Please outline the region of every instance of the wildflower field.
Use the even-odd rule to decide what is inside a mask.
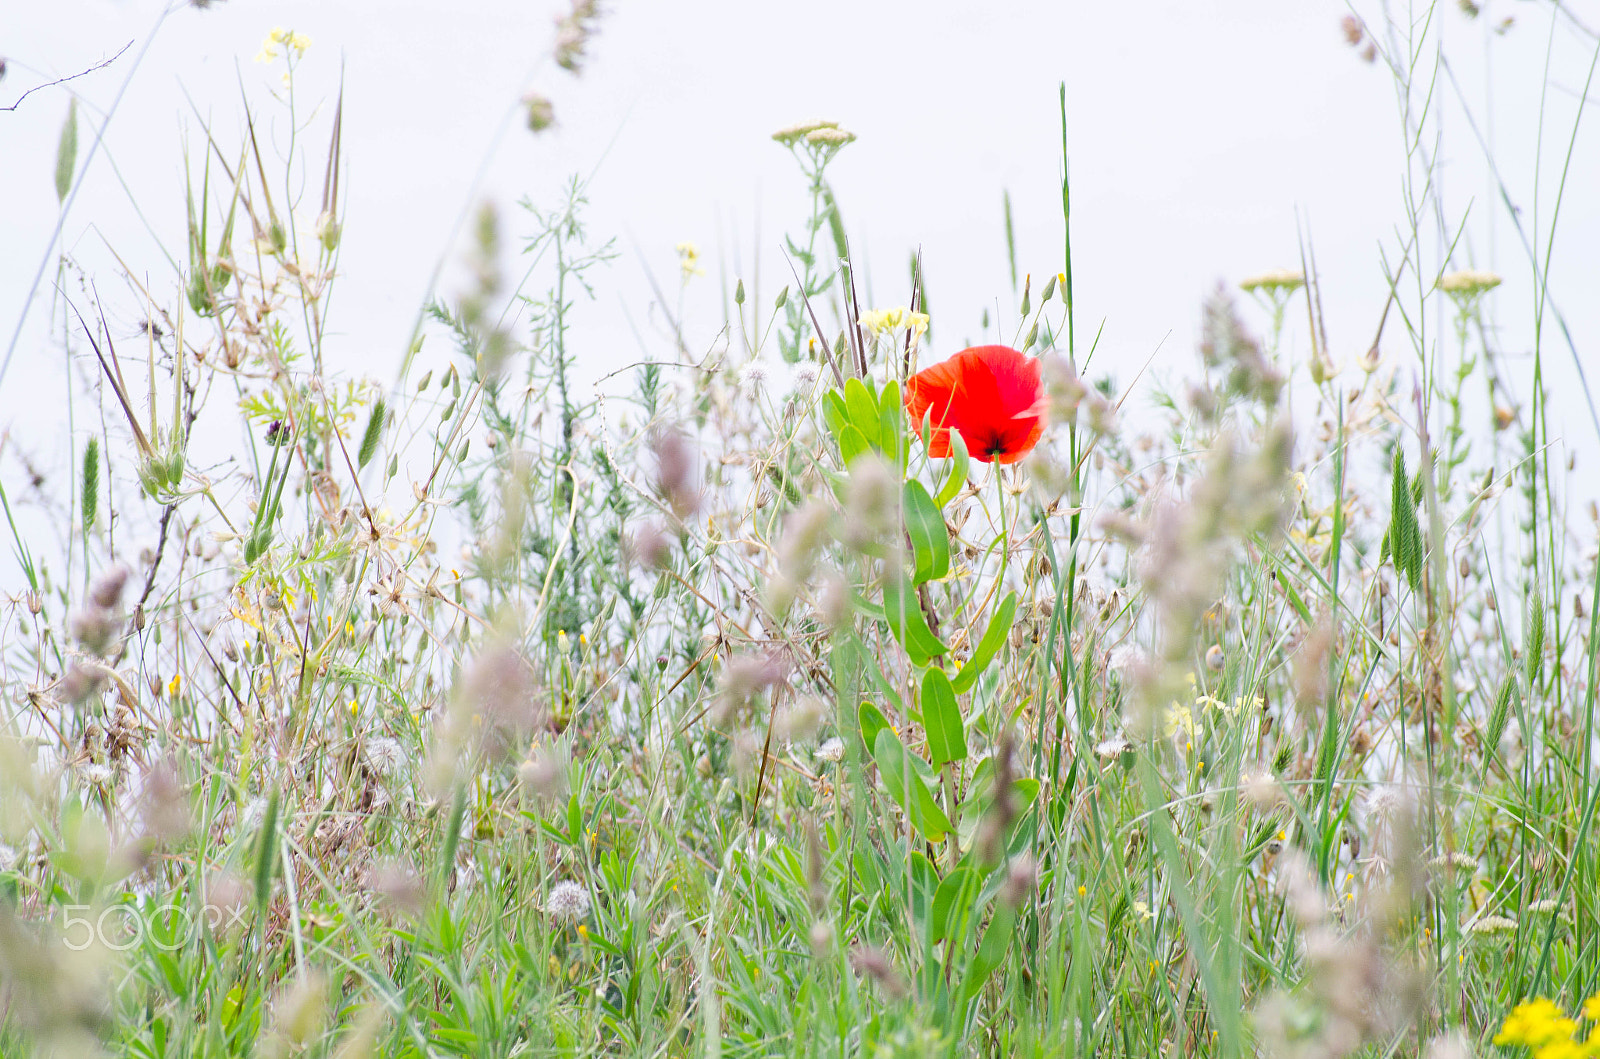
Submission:
[[[30,473],[27,440],[0,434],[0,688],[0,1057],[1035,1056],[1600,1056],[1600,851],[1596,847],[1597,520],[1588,470],[1600,428],[1584,395],[1552,392],[1547,365],[1579,366],[1596,336],[1570,330],[1549,290],[1562,196],[1593,196],[1600,174],[1561,169],[1580,124],[1552,131],[1544,198],[1524,212],[1505,185],[1461,216],[1436,192],[1446,20],[1551,22],[1600,57],[1574,3],[1462,3],[1329,10],[1328,35],[1394,84],[1406,153],[1393,161],[1407,216],[1373,251],[1387,296],[1371,308],[1371,343],[1329,345],[1313,232],[1286,233],[1298,260],[1193,293],[1202,327],[1180,378],[1108,358],[1074,287],[1070,123],[1062,88],[1059,214],[1017,220],[1061,233],[1056,255],[996,274],[983,335],[961,343],[930,302],[920,262],[869,277],[829,167],[862,144],[842,119],[789,125],[749,150],[787,152],[806,223],[777,237],[792,272],[775,295],[685,242],[648,353],[594,369],[572,320],[607,285],[619,248],[589,226],[583,176],[554,201],[476,205],[455,260],[464,282],[421,305],[409,347],[365,364],[324,356],[346,242],[342,97],[293,112],[295,73],[320,57],[307,33],[272,29],[259,54],[283,87],[214,103],[186,158],[186,230],[162,233],[172,254],[97,276],[53,246],[34,305],[72,368],[69,396],[0,387],[0,421],[21,401],[60,400],[74,408],[67,477]],[[558,79],[605,47],[605,11],[576,0],[548,43]],[[27,159],[69,200],[97,119],[72,106],[54,159]],[[563,116],[559,82],[521,102],[519,136],[544,137]],[[721,284],[722,320],[701,334],[682,312],[684,292]],[[1493,210],[1507,233],[1492,259],[1471,225]],[[1551,83],[1588,91],[1592,64],[1548,71]]]

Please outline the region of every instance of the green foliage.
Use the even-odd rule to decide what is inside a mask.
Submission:
[[[54,176],[54,185],[59,203],[63,202],[71,189],[76,168],[78,140],[77,102],[75,97],[69,101],[68,112],[63,124],[59,138]]]
[[[180,233],[189,245],[140,357],[118,359],[107,327],[75,329],[94,338],[116,427],[90,437],[76,472],[81,507],[20,487],[75,532],[26,540],[0,492],[24,576],[0,620],[9,702],[0,727],[0,1055],[263,1056],[675,1056],[1438,1055],[1457,1032],[1481,1052],[1517,1001],[1548,994],[1571,1008],[1596,986],[1594,687],[1596,575],[1536,388],[1527,426],[1474,429],[1469,384],[1507,402],[1516,385],[1483,292],[1455,301],[1455,349],[1427,337],[1441,296],[1390,280],[1422,382],[1413,420],[1385,370],[1323,377],[1290,432],[1280,391],[1300,385],[1278,334],[1316,270],[1273,300],[1272,343],[1257,343],[1224,297],[1209,300],[1195,386],[1155,395],[1155,425],[1115,422],[1127,396],[1107,373],[1046,348],[1052,427],[1032,460],[1006,467],[972,459],[957,431],[943,460],[904,409],[906,373],[932,360],[925,335],[857,327],[859,266],[826,168],[850,136],[823,122],[779,134],[804,171],[813,209],[788,246],[797,274],[734,355],[776,353],[821,378],[783,391],[685,353],[711,341],[674,313],[669,338],[625,376],[591,387],[578,310],[602,291],[613,245],[587,232],[581,179],[546,207],[477,213],[463,295],[429,300],[379,399],[323,346],[338,232],[339,111],[299,121],[278,173],[249,113],[237,138],[209,129]],[[1072,340],[1071,242],[1034,292],[1006,197],[1005,331],[1031,347]],[[1407,159],[1413,226],[1393,249],[1405,275],[1438,267],[1431,161]],[[281,197],[311,160],[326,171],[322,220]],[[1427,47],[1397,29],[1384,65],[1405,72]],[[526,267],[514,288],[498,262],[519,229]],[[326,159],[304,157],[310,129],[331,118]],[[764,300],[739,280],[729,296],[743,318]],[[359,475],[384,451],[385,480]]]

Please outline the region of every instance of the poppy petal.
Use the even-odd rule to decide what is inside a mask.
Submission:
[[[1045,404],[1039,361],[1007,346],[972,347],[907,379],[905,400],[908,414],[919,427],[925,414],[933,426],[928,444],[929,455],[942,458],[950,454],[949,430],[959,430],[972,457],[982,462],[1014,462],[1030,451],[1043,433]]]

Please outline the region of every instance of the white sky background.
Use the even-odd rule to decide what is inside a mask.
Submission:
[[[1395,87],[1383,64],[1367,65],[1342,39],[1336,0],[1072,0],[1058,3],[691,0],[612,0],[579,80],[548,60],[558,4],[523,0],[227,0],[201,12],[179,5],[150,40],[159,0],[0,0],[1,106],[37,83],[80,70],[134,42],[119,62],[69,85],[83,100],[80,163],[128,71],[133,79],[65,224],[60,246],[96,276],[114,322],[131,334],[143,311],[121,282],[106,244],[174,301],[180,283],[149,232],[184,260],[184,142],[198,164],[201,134],[185,92],[233,149],[243,120],[239,82],[280,142],[287,125],[266,96],[283,68],[251,61],[271,26],[291,27],[313,39],[296,80],[299,103],[331,106],[343,70],[346,228],[327,346],[336,370],[392,383],[436,261],[462,255],[452,232],[486,158],[481,195],[500,204],[508,238],[533,230],[514,202],[525,194],[548,205],[569,175],[592,171],[590,233],[618,237],[619,259],[598,278],[599,300],[581,309],[575,348],[585,378],[672,351],[643,268],[676,295],[676,242],[697,242],[708,272],[685,292],[689,345],[709,349],[723,320],[719,273],[742,278],[763,309],[789,279],[779,239],[799,227],[807,204],[803,178],[770,133],[803,118],[830,117],[860,135],[829,171],[876,305],[904,303],[909,252],[922,247],[937,339],[924,362],[979,338],[984,306],[1015,321],[1000,210],[1003,190],[1012,194],[1020,269],[1041,278],[1062,267],[1057,82],[1067,85],[1080,343],[1105,324],[1097,365],[1126,383],[1156,351],[1156,371],[1175,377],[1191,370],[1200,299],[1216,282],[1298,262],[1297,211],[1314,241],[1333,356],[1349,370],[1371,342],[1387,290],[1379,249],[1398,259],[1404,163]],[[1489,0],[1475,22],[1446,0],[1434,19],[1481,128],[1493,130],[1495,152],[1525,224],[1546,239],[1554,193],[1595,44],[1541,0]],[[51,183],[66,89],[50,88],[0,116],[0,344],[3,356],[59,215]],[[1490,303],[1508,352],[1532,350],[1532,272],[1497,199],[1448,80],[1440,79],[1442,180],[1451,224],[1470,214],[1455,263],[1493,267],[1508,278]],[[26,496],[22,452],[65,493],[67,373],[58,336],[48,333],[51,263],[0,391],[1,475],[15,503]],[[1600,115],[1590,110],[1573,153],[1549,287],[1584,355],[1600,334]],[[1586,454],[1596,444],[1565,345],[1550,325],[1544,344],[1558,430]],[[536,137],[517,120],[494,146],[509,107],[529,87],[552,97],[560,126]],[[317,124],[301,224],[309,230],[320,191],[326,124]],[[1550,70],[1537,215],[1534,176],[1548,48]],[[1413,356],[1393,315],[1381,349],[1391,359]],[[1303,303],[1296,302],[1288,348],[1307,351]],[[1570,13],[1600,27],[1600,0],[1570,0]],[[430,342],[422,366],[444,363],[446,350]],[[1430,238],[1423,259],[1436,274],[1441,246]],[[16,581],[6,544],[0,588]],[[458,293],[464,281],[447,271],[443,294]],[[1357,12],[1377,22],[1380,6],[1362,1]],[[1518,20],[1504,37],[1492,29],[1507,14]]]

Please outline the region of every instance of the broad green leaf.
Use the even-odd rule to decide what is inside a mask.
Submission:
[[[907,751],[892,729],[884,728],[877,733],[874,754],[880,777],[891,798],[905,811],[912,825],[928,842],[940,842],[951,829],[950,822],[933,797],[915,765],[920,764],[926,769],[926,763]]]
[[[891,571],[883,586],[885,620],[915,665],[924,666],[934,657],[945,653],[948,649],[931,631],[912,585],[902,571]]]
[[[974,773],[961,804],[957,831],[962,849],[971,849],[984,817],[991,811],[993,804],[993,776],[990,758],[985,758]],[[1012,800],[1013,822],[1008,833],[1015,834],[1018,823],[1032,806],[1038,795],[1039,781],[1031,778],[1020,778],[1012,782]]]
[[[950,681],[942,669],[936,667],[926,670],[922,684],[921,706],[930,762],[935,769],[948,762],[965,760],[968,754],[960,708]]]
[[[870,451],[871,447],[869,441],[853,423],[848,423],[843,426],[838,439],[841,452],[842,461],[847,467],[858,458]]]
[[[867,440],[875,446],[880,446],[880,415],[877,400],[859,378],[851,378],[845,383],[844,397],[850,423],[857,428]]]
[[[54,181],[59,203],[63,201],[71,188],[75,171],[78,142],[78,128],[76,112],[76,99],[69,100],[69,110],[60,134]]]
[[[582,807],[577,792],[570,795],[567,811],[567,834],[569,842],[575,845],[580,842],[584,832]]]
[[[854,859],[855,869],[862,882],[864,890],[868,893],[879,893],[885,889],[885,877],[887,873],[883,870],[882,857],[875,847],[868,843],[857,843]]]
[[[934,899],[932,915],[930,919],[931,939],[934,944],[950,938],[960,938],[965,932],[966,921],[981,887],[981,878],[971,867],[960,866],[951,871],[940,884]]]
[[[952,430],[950,434],[950,441],[952,454],[950,474],[936,496],[935,501],[939,508],[943,509],[952,501],[965,485],[968,477],[970,463],[969,456],[964,440],[958,431]]]
[[[906,482],[903,489],[903,505],[905,525],[912,546],[914,570],[913,585],[946,577],[950,567],[950,549],[948,531],[941,512],[920,482],[914,479]]]
[[[1000,965],[1010,944],[1015,927],[1015,911],[1003,903],[998,903],[976,952],[969,964],[962,994],[969,999],[977,994],[990,974]]]
[[[952,682],[953,689],[958,694],[965,693],[975,684],[1005,641],[1011,629],[1017,603],[1016,593],[1012,591],[1004,598],[994,612],[986,631],[970,658],[961,668]]]
[[[894,380],[889,380],[879,397],[879,443],[889,461],[903,468],[908,452],[905,420],[899,383]]]
[[[849,415],[843,398],[837,390],[831,390],[824,394],[822,405],[824,418],[836,440],[840,438],[843,429],[849,420]]]
[[[922,852],[912,851],[909,856],[910,888],[906,898],[915,922],[927,924],[930,911],[934,905],[936,892],[941,885],[937,871],[931,861]]]
[[[858,722],[864,747],[870,752],[874,751],[878,732],[889,727],[887,720],[879,709],[871,702],[863,701],[858,708]]]

